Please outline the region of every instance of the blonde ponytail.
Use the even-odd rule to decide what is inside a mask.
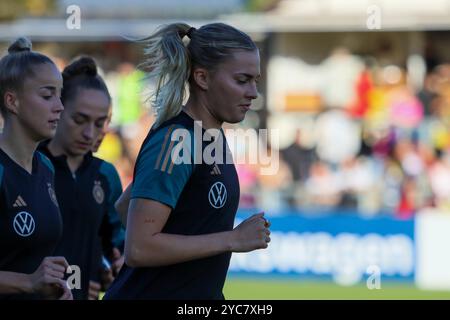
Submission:
[[[256,45],[247,34],[226,24],[220,23],[211,23],[196,29],[184,23],[176,23],[161,27],[151,36],[140,40],[146,44],[146,59],[140,67],[148,72],[148,77],[156,81],[156,89],[151,97],[153,106],[156,112],[157,118],[155,123],[157,127],[163,122],[177,115],[181,111],[186,89],[186,84],[190,81],[191,68],[200,67],[213,71],[223,62],[231,57],[235,51],[241,50],[250,51],[258,50]],[[186,35],[190,40],[186,46],[182,39]]]
[[[141,40],[146,44],[145,51],[146,59],[140,66],[143,70],[148,72],[148,78],[156,81],[156,88],[150,97],[152,105],[156,113],[156,120],[155,125],[158,126],[165,121],[177,115],[181,110],[186,91],[185,87],[190,75],[190,60],[188,51],[182,39],[188,32],[191,27],[183,23],[177,23],[164,26],[158,30],[152,35]]]

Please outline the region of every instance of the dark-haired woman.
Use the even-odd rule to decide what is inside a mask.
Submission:
[[[58,204],[54,195],[54,169],[49,160],[39,152],[35,151],[40,141],[53,137],[63,108],[60,98],[62,83],[61,75],[55,65],[47,56],[31,50],[31,44],[26,38],[19,38],[8,48],[8,54],[0,60],[0,110],[4,120],[3,132],[0,136],[0,299],[71,299],[72,295],[63,278],[68,265],[66,258],[53,256],[54,250],[61,235],[62,225]]]
[[[180,23],[162,27],[147,39],[147,60],[144,65],[148,68],[158,84],[155,94],[154,106],[157,112],[157,118],[142,146],[136,162],[133,182],[117,203],[117,208],[124,208],[122,215],[128,213],[125,246],[125,265],[105,295],[105,299],[224,299],[222,291],[232,252],[246,252],[267,247],[270,240],[269,224],[265,220],[262,213],[254,215],[232,229],[239,199],[239,181],[222,129],[223,122],[234,123],[242,121],[257,95],[257,82],[260,75],[259,51],[248,35],[228,25],[217,23],[205,25],[198,29]],[[196,154],[204,155],[213,142],[216,147],[215,159],[196,159]],[[215,139],[196,144],[196,131]],[[189,87],[189,98],[185,106],[182,105],[187,83]],[[183,40],[186,35],[190,40],[186,46]]]
[[[63,220],[63,235],[56,251],[66,257],[70,265],[78,266],[82,280],[77,284],[77,278],[72,278],[73,292],[74,299],[97,299],[100,290],[101,252],[99,245],[101,240],[103,253],[112,260],[121,258],[116,252],[122,245],[117,236],[121,231],[121,225],[113,206],[122,191],[120,180],[113,165],[93,156],[91,151],[104,130],[111,111],[111,97],[103,80],[97,73],[97,66],[91,57],[79,57],[63,70],[63,87],[61,98],[65,108],[55,135],[53,139],[42,144],[40,148],[51,160],[55,168],[55,189]]]

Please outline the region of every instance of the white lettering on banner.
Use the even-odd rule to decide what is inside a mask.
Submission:
[[[413,240],[404,234],[382,235],[373,233],[362,235],[347,233],[341,233],[334,236],[326,232],[313,233],[309,232],[302,233],[273,231],[271,235],[271,245],[265,250],[260,250],[244,254],[237,253],[233,254],[230,265],[230,272],[251,272],[266,273],[270,272],[291,273],[305,273],[310,272],[316,275],[331,275],[336,282],[343,285],[351,285],[361,281],[366,273],[368,266],[373,265],[378,265],[383,275],[392,276],[396,275],[403,276],[410,276],[414,269],[414,247]]]

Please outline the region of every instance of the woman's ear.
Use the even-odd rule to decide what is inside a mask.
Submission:
[[[17,114],[19,109],[19,102],[18,97],[16,92],[10,91],[6,91],[3,97],[4,101],[4,105],[8,111],[14,114]]]
[[[207,70],[204,68],[195,68],[193,72],[193,78],[197,86],[201,89],[205,91],[208,90],[209,75]]]

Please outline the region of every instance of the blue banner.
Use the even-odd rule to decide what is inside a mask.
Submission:
[[[356,215],[345,215],[338,212],[333,214],[317,216],[293,215],[274,217],[269,217],[272,224],[271,229],[271,242],[268,249],[255,251],[250,253],[234,253],[231,261],[229,275],[261,275],[274,276],[287,275],[302,278],[314,278],[331,279],[336,282],[345,285],[351,285],[362,281],[373,275],[378,275],[385,279],[414,281],[415,266],[414,220],[398,220],[388,216],[373,218],[366,218]],[[238,213],[236,224],[249,216],[251,212],[242,210]]]

